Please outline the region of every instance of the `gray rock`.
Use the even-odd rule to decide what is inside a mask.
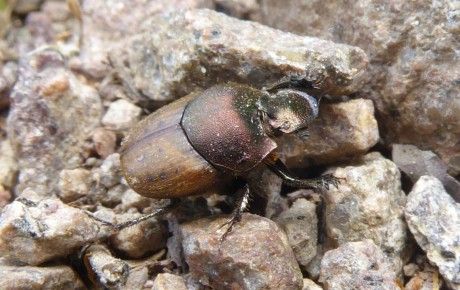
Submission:
[[[71,267],[63,265],[40,267],[11,265],[0,259],[0,289],[16,289],[45,290],[74,289],[82,290],[86,288],[78,276],[72,269]]]
[[[456,0],[437,0],[427,5],[422,5],[417,1],[398,0],[389,2],[384,0],[362,0],[354,1],[316,0],[312,1],[296,0],[291,1],[264,0],[260,2],[260,15],[255,18],[263,23],[283,30],[327,39],[360,47],[369,55],[371,65],[363,81],[365,85],[362,91],[362,95],[372,99],[375,103],[378,113],[382,136],[388,144],[395,143],[410,143],[424,149],[429,149],[440,155],[453,171],[460,174],[460,145],[459,141],[460,123],[460,87],[457,82],[460,77],[460,65],[457,48],[460,23],[458,15],[458,5]]]
[[[320,112],[319,116],[308,128],[309,137],[302,139],[295,135],[290,135],[284,136],[280,146],[280,151],[287,163],[291,167],[304,167],[307,165],[322,163],[334,163],[341,160],[345,160],[364,153],[377,143],[379,139],[379,134],[377,122],[374,116],[374,106],[370,100],[360,99],[350,100],[350,101],[333,104],[325,104],[320,106]]]
[[[101,166],[93,169],[92,175],[97,184],[103,185],[107,188],[111,188],[120,183],[121,181],[120,157],[120,153],[115,153],[108,156],[103,162]]]
[[[400,289],[396,282],[396,275],[392,268],[391,264],[380,248],[374,244],[370,239],[358,242],[351,242],[343,244],[339,248],[326,252],[321,263],[320,281],[326,290],[341,290],[356,289],[368,290],[377,289],[375,290],[392,289],[396,290]]]
[[[281,215],[275,219],[276,223],[285,231],[290,245],[298,262],[301,267],[306,267],[317,254],[318,230],[318,220],[316,214],[316,207],[314,203],[302,198],[296,200],[289,209],[281,213]]]
[[[102,79],[112,71],[108,57],[109,52],[122,44],[122,40],[134,34],[140,33],[145,27],[144,22],[149,19],[155,18],[164,13],[171,11],[198,8],[212,7],[212,0],[183,0],[179,1],[159,0],[154,1],[134,0],[124,0],[114,1],[95,0],[91,1],[84,1],[81,8],[82,12],[83,33],[81,50],[79,56],[75,58],[71,61],[71,66],[75,69],[80,71],[91,77]]]
[[[175,239],[180,239],[183,255],[192,276],[203,285],[225,289],[302,289],[302,275],[285,235],[272,221],[256,215],[244,214],[241,220],[222,243],[220,239],[227,227],[220,228],[227,220],[227,218],[205,218],[182,224],[174,234]]]
[[[430,175],[439,179],[443,184],[446,189],[457,202],[460,202],[460,182],[447,173],[448,167],[437,155],[430,151],[424,151],[419,149],[413,145],[392,144],[392,160],[397,164],[398,168],[406,174],[414,184],[422,175]]]
[[[7,258],[8,260],[17,261],[31,265],[38,265],[56,258],[67,256],[82,246],[103,237],[107,237],[109,233],[107,228],[103,227],[81,210],[63,204],[60,200],[54,199],[46,199],[36,202],[29,200],[22,199],[13,202],[4,208],[0,217],[0,256]]]
[[[256,23],[238,20],[210,10],[203,9],[184,12],[177,12],[154,18],[148,23],[150,29],[145,33],[134,36],[121,46],[111,52],[110,57],[118,72],[129,90],[136,92],[140,100],[150,100],[163,101],[181,97],[200,88],[208,88],[214,84],[229,81],[251,84],[256,87],[265,86],[285,76],[294,74],[303,76],[313,84],[316,89],[327,92],[332,95],[341,95],[357,90],[360,85],[358,81],[367,64],[366,55],[358,48],[309,37],[302,37],[272,29]]]
[[[16,192],[21,192],[27,187],[33,187],[37,193],[50,194],[57,193],[57,176],[62,169],[79,167],[82,163],[85,150],[83,145],[85,140],[99,123],[101,115],[101,104],[97,92],[91,87],[83,83],[71,72],[65,66],[65,62],[62,56],[55,50],[38,50],[20,61],[19,78],[11,95],[12,104],[8,120],[8,134],[17,156],[20,169],[18,184],[16,188]]]
[[[384,158],[378,153],[369,153],[363,157],[354,166],[339,167],[331,171],[337,178],[343,178],[338,189],[332,187],[325,195],[326,210],[325,214],[327,235],[328,241],[334,245],[341,245],[347,242],[358,241],[365,239],[372,239],[388,256],[394,264],[394,270],[398,273],[402,271],[402,261],[407,241],[406,228],[404,220],[404,208],[406,197],[401,189],[400,172],[394,163]]]
[[[186,290],[188,289],[183,278],[180,276],[172,274],[166,273],[160,273],[155,279],[153,285],[151,289],[154,290]]]
[[[108,289],[123,289],[127,282],[130,271],[129,264],[120,259],[113,257],[108,248],[103,245],[92,245],[85,251],[84,258],[86,268],[95,285],[99,285]]]
[[[128,129],[139,121],[140,116],[142,111],[141,108],[124,99],[121,99],[111,103],[109,107],[102,120],[102,124],[108,128],[114,130],[124,130]]]
[[[439,271],[446,281],[456,287],[460,287],[460,204],[456,203],[445,191],[440,181],[434,177],[428,176],[422,176],[417,182],[408,196],[405,212],[406,220],[410,230],[420,247],[426,252],[428,259],[438,267]]]
[[[58,183],[59,191],[58,196],[65,202],[69,202],[77,200],[79,198],[88,194],[90,190],[91,185],[93,181],[91,178],[91,173],[89,170],[82,168],[78,168],[74,169],[66,169],[62,170],[59,174],[59,179]]]

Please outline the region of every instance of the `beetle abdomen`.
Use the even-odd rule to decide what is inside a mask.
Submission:
[[[121,159],[123,172],[128,183],[135,191],[144,196],[155,198],[168,198],[188,196],[194,194],[201,194],[205,191],[218,185],[220,180],[219,172],[197,153],[187,139],[180,123],[185,106],[195,95],[190,95],[168,105],[150,115],[134,127],[123,143]]]

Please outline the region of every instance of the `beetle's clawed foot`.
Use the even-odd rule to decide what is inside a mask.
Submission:
[[[220,241],[221,243],[224,242],[227,237],[231,232],[235,224],[236,224],[241,221],[241,214],[238,214],[233,216],[219,227],[219,229],[223,228],[223,227],[227,226],[227,228],[223,235],[220,237]]]
[[[324,189],[329,190],[331,187],[332,186],[338,189],[339,184],[344,180],[346,179],[342,178],[336,177],[334,175],[330,174],[326,174],[318,178],[318,183],[319,189]]]

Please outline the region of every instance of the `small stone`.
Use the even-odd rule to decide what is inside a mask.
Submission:
[[[166,247],[167,237],[167,231],[164,225],[159,222],[155,219],[150,219],[126,228],[118,232],[110,237],[110,242],[114,249],[122,253],[127,257],[136,259],[144,257],[147,255]],[[117,214],[116,221],[119,223],[134,219],[140,215],[133,214],[125,214],[122,216]]]
[[[418,273],[413,277],[412,277],[409,281],[405,286],[404,290],[425,290],[442,289],[442,284],[443,286],[442,280],[439,276],[439,274],[437,271],[433,271],[427,272],[423,271]]]
[[[142,110],[141,108],[124,99],[121,99],[111,103],[107,111],[102,120],[102,124],[113,130],[122,130],[129,129],[133,125],[138,122],[141,114]]]
[[[69,255],[80,247],[91,242],[108,235],[107,229],[101,228],[99,223],[89,217],[86,213],[79,209],[68,206],[57,199],[44,199],[38,202],[24,199],[17,200],[8,205],[3,209],[0,220],[0,255],[12,261],[17,261],[31,265],[38,265],[56,258],[65,257]]]
[[[217,218],[205,218],[186,223],[179,226],[173,237],[181,242],[183,255],[192,276],[203,285],[223,289],[302,289],[302,275],[284,232],[277,227],[275,223],[265,218],[250,214],[243,214],[242,219],[223,242],[221,238],[227,227],[220,228],[228,219],[223,217]]]
[[[312,161],[316,164],[321,163],[334,163],[338,161],[361,155],[365,153],[379,141],[379,132],[376,120],[374,116],[374,107],[372,101],[363,99],[355,99],[349,101],[332,104],[325,104],[320,106],[320,111],[319,116],[308,128],[308,136],[306,139],[300,138],[294,134],[284,136],[280,148],[283,156],[289,167],[304,167],[311,164],[307,163]]]
[[[387,254],[394,266],[394,270],[399,274],[402,270],[402,259],[405,253],[407,241],[407,231],[404,219],[404,209],[406,197],[401,189],[400,172],[394,163],[375,152],[367,154],[351,166],[339,167],[329,172],[342,180],[337,190],[334,186],[328,190],[325,197],[327,240],[334,245],[341,245],[347,242],[358,241],[365,239],[371,239]]]
[[[151,289],[154,290],[186,290],[188,289],[183,278],[180,276],[172,274],[166,273],[160,273],[162,274],[158,274],[154,281],[153,285]]]
[[[97,183],[102,185],[107,188],[111,188],[120,183],[121,178],[120,165],[120,153],[115,153],[110,155],[103,161],[102,165],[98,168],[93,169],[93,178]]]
[[[280,216],[275,219],[276,223],[285,231],[290,245],[298,262],[301,267],[306,267],[317,254],[318,230],[318,220],[316,214],[316,207],[314,203],[304,199],[297,199],[288,210],[282,212]]]
[[[167,101],[184,96],[201,88],[208,88],[215,84],[230,81],[249,84],[255,87],[261,88],[277,81],[284,76],[295,75],[304,76],[318,91],[326,91],[331,95],[343,95],[357,90],[361,85],[358,80],[367,65],[367,57],[359,48],[308,37],[303,37],[273,29],[254,22],[242,21],[211,10],[203,9],[197,9],[189,11],[178,11],[151,18],[144,33],[133,36],[110,53],[110,58],[128,90],[135,91],[141,100]]]
[[[90,274],[89,276],[93,278],[92,281],[95,285],[99,285],[110,289],[123,287],[127,282],[130,270],[129,264],[120,259],[113,257],[108,248],[103,245],[92,245],[86,250],[83,258],[88,271]]]
[[[7,188],[12,188],[14,184],[17,175],[18,167],[13,150],[10,143],[8,139],[0,142],[0,184]]]
[[[66,169],[61,171],[59,175],[59,179],[58,186],[60,190],[58,194],[61,199],[65,202],[69,202],[77,200],[79,198],[88,194],[90,190],[91,184],[93,182],[90,171],[82,168],[77,168],[75,169]]]
[[[322,290],[323,288],[318,285],[313,281],[309,279],[305,278],[303,280],[303,286],[302,290]]]
[[[420,270],[418,265],[414,263],[412,263],[405,265],[403,268],[403,272],[405,276],[411,277],[413,276]]]
[[[29,289],[33,290],[50,289],[77,289],[82,290],[86,288],[78,276],[72,269],[71,267],[63,265],[40,267],[10,265],[0,260],[0,289]]]
[[[399,290],[396,280],[397,278],[391,264],[380,248],[374,244],[370,239],[358,242],[351,242],[343,244],[339,248],[326,252],[321,263],[321,270],[319,282],[321,282],[325,290],[355,289],[370,290],[380,290],[384,289]]]
[[[92,140],[94,143],[94,148],[97,154],[103,158],[104,159],[108,156],[114,153],[116,148],[116,143],[117,139],[116,135],[112,130],[108,130],[104,128],[99,128],[95,129],[92,135]]]
[[[155,200],[147,197],[145,197],[137,193],[133,190],[129,188],[128,189],[124,191],[121,197],[121,210],[125,211],[131,208],[135,208],[139,211],[141,211],[146,208],[155,203]]]
[[[454,287],[460,287],[460,250],[459,246],[460,236],[460,204],[455,202],[446,192],[441,182],[433,176],[422,176],[417,182],[408,196],[405,211],[406,220],[410,230],[418,244],[426,253],[429,261],[437,266],[441,275],[442,275],[448,284],[457,285]]]
[[[443,184],[445,188],[457,202],[460,202],[460,182],[447,173],[448,167],[437,155],[430,151],[424,151],[419,149],[414,145],[392,144],[392,160],[396,163],[400,170],[404,172],[411,180],[414,184],[422,175],[430,175],[439,179]]]

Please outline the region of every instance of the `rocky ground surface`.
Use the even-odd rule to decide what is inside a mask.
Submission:
[[[199,289],[460,289],[460,66],[458,50],[460,27],[460,8],[455,1],[338,1],[212,0],[104,1],[0,0],[0,289]],[[286,136],[279,140],[280,156],[297,175],[310,178],[329,173],[341,179],[340,185],[318,193],[286,187],[277,176],[265,169],[252,173],[258,178],[257,193],[241,220],[225,240],[221,239],[234,197],[217,191],[205,196],[184,199],[177,210],[118,231],[103,222],[122,223],[168,205],[170,201],[145,198],[130,189],[120,169],[120,144],[132,126],[151,112],[180,97],[228,81],[244,83],[260,89],[290,75],[308,80],[311,93],[322,97],[319,116],[310,127],[308,137]]]

